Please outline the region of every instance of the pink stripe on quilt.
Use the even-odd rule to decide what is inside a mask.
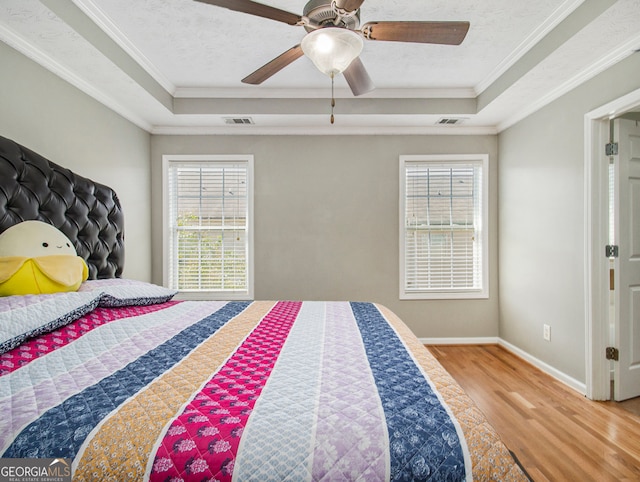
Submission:
[[[133,306],[118,308],[97,308],[71,323],[52,332],[36,337],[5,353],[0,356],[0,376],[6,375],[57,349],[65,346],[89,332],[102,325],[116,320],[148,314],[178,303],[180,301],[172,301],[164,303],[146,306]]]
[[[302,305],[300,302],[278,302],[227,361],[173,422],[167,431],[156,453],[150,477],[150,481],[165,481],[174,478],[181,479],[231,481],[241,435],[251,412],[274,366]]]

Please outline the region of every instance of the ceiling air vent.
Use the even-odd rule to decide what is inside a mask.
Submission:
[[[461,118],[450,117],[446,118],[442,118],[440,119],[435,123],[438,125],[456,125],[460,124],[466,120],[466,118]]]
[[[225,117],[224,120],[225,124],[230,125],[253,125],[254,123],[253,119],[249,117]]]

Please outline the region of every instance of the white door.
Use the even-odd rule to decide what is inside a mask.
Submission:
[[[616,208],[615,238],[619,247],[619,255],[615,263],[615,331],[616,346],[619,350],[619,362],[615,363],[614,388],[614,398],[618,401],[640,396],[640,132],[639,121],[620,119],[615,121],[615,130],[618,134],[618,161],[616,165],[616,184],[618,188],[615,198]]]

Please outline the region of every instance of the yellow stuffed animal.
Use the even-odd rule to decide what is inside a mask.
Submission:
[[[83,258],[79,257],[72,243],[60,230],[49,224],[39,221],[25,221],[9,228],[0,235],[0,296],[36,294],[76,291],[88,277],[88,268]]]

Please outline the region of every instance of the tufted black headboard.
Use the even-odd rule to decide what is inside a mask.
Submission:
[[[40,220],[53,225],[60,230],[74,243],[77,253],[85,259],[89,268],[89,279],[115,278],[121,276],[124,263],[124,220],[122,210],[116,193],[110,188],[80,176],[67,169],[53,163],[36,153],[10,140],[0,136],[0,233],[17,223],[28,220]]]

